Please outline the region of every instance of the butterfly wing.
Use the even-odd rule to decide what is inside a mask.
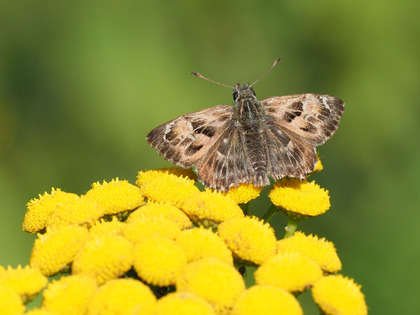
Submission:
[[[232,117],[233,112],[232,106],[226,105],[220,105],[214,107],[181,116],[153,129],[146,138],[150,145],[158,151],[161,156],[173,163],[182,167],[187,168],[193,166],[209,149],[220,137],[226,129],[225,125]]]
[[[271,117],[285,128],[302,137],[315,146],[321,145],[333,135],[339,126],[339,122],[344,110],[344,102],[333,96],[307,93],[303,94],[273,97],[262,100],[261,102],[265,108],[267,116]]]

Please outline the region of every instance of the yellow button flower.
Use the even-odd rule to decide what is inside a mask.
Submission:
[[[243,183],[244,184],[239,184],[239,186],[231,188],[230,190],[226,192],[223,191],[220,193],[232,199],[238,204],[244,204],[258,197],[259,197],[260,194],[263,188],[263,186],[257,187],[251,184],[247,184]],[[213,189],[207,189],[205,190],[216,191]]]
[[[108,215],[119,213],[128,210],[132,210],[144,204],[144,199],[138,187],[131,184],[126,180],[120,180],[117,178],[112,180],[108,184],[105,180],[101,185],[98,181],[92,185],[92,189],[87,192],[84,196],[91,198],[105,207],[105,214]]]
[[[93,295],[97,291],[97,286],[95,280],[91,278],[80,276],[66,276],[68,277],[63,277],[49,284],[47,288],[43,293],[43,300],[42,307],[58,314],[82,314],[86,313],[87,307]]]
[[[45,229],[47,220],[53,211],[54,212],[58,204],[66,203],[79,198],[77,194],[63,192],[59,189],[52,188],[52,192],[50,193],[45,192],[44,195],[39,195],[39,199],[32,199],[27,205],[27,209],[22,226],[23,230],[30,233],[36,233],[44,229]]]
[[[192,228],[194,229],[185,230],[181,232],[178,236],[176,240],[186,254],[188,262],[204,258],[211,257],[217,258],[224,262],[229,264],[233,264],[233,259],[232,254],[222,239],[218,235],[214,233],[210,230],[203,228]]]
[[[259,267],[254,274],[255,279],[257,284],[271,285],[282,288],[290,292],[299,292],[303,291],[317,280],[321,278],[322,274],[321,268],[312,260],[297,252],[295,253],[279,254],[271,258]]]
[[[267,285],[254,285],[242,293],[237,300],[232,311],[231,315],[261,315],[280,314],[299,315],[303,314],[302,309],[297,300],[292,294],[280,288]]]
[[[313,284],[312,295],[314,300],[325,314],[332,315],[364,315],[368,313],[364,296],[360,289],[360,286],[356,284],[353,280],[341,275],[331,275],[322,278]]]
[[[202,298],[192,294],[188,293],[183,293],[175,292],[169,294],[162,298],[158,300],[156,307],[155,315],[177,315],[182,314],[189,315],[216,315],[216,314],[211,305],[206,301]]]
[[[122,222],[121,222],[115,217],[110,221],[100,220],[95,222],[93,226],[89,229],[89,235],[91,239],[96,238],[103,236],[110,235],[120,235],[122,234],[122,230],[125,228],[126,224]]]
[[[298,231],[291,237],[280,240],[277,243],[277,249],[278,253],[295,252],[299,252],[304,255],[313,260],[326,272],[333,273],[338,272],[342,266],[333,243],[326,240],[324,238],[320,239],[316,236],[310,235],[308,236],[303,233]]]
[[[130,314],[153,315],[156,305],[156,299],[149,287],[137,280],[131,279],[118,279],[109,281],[99,288],[93,297],[89,305],[87,315],[101,315],[105,314],[110,315],[123,315]]]
[[[88,230],[84,227],[76,225],[69,225],[58,228],[48,229],[44,235],[38,235],[38,239],[35,240],[30,259],[30,266],[39,269],[43,275],[50,276],[58,272],[72,262],[76,254],[84,244],[88,238]]]
[[[21,298],[17,292],[11,288],[0,284],[0,309],[3,315],[4,314],[23,314],[25,307],[21,299]]]
[[[292,213],[310,217],[322,214],[330,208],[330,203],[328,191],[322,188],[314,182],[309,182],[305,180],[300,181],[299,179],[288,179],[284,178],[277,182],[272,188],[269,193],[269,197],[274,205],[287,211]]]
[[[170,239],[162,237],[150,237],[137,243],[134,249],[134,267],[139,277],[150,284],[158,286],[164,286],[173,285],[175,281],[187,263],[186,257],[181,247],[176,244],[176,242]]]
[[[137,217],[129,222],[122,231],[123,235],[129,240],[133,243],[137,242],[150,237],[157,236],[166,237],[174,240],[181,231],[177,224],[170,220],[163,217]]]
[[[41,274],[40,270],[26,266],[23,268],[19,265],[15,270],[9,266],[4,272],[0,273],[0,284],[12,288],[22,297],[24,301],[29,301],[37,294],[47,285],[48,281],[46,277]]]
[[[243,217],[243,211],[232,199],[225,196],[218,192],[213,192],[209,190],[195,194],[190,197],[181,205],[181,209],[187,214],[194,223],[206,226],[212,226],[229,219],[234,218]]]
[[[56,315],[58,314],[45,308],[35,308],[26,312],[25,315]]]
[[[232,308],[236,299],[245,289],[245,285],[242,277],[233,266],[225,263],[215,258],[206,258],[189,263],[185,268],[183,272],[178,278],[176,282],[176,287],[178,292],[188,292],[200,296],[212,304],[218,314],[228,314]]]
[[[93,224],[93,222],[101,217],[105,214],[105,208],[100,204],[89,198],[82,196],[82,197],[63,203],[58,204],[55,211],[51,213],[51,214],[47,220],[46,225],[48,227],[54,227],[72,224],[76,224],[83,225],[89,227]]]
[[[195,185],[195,181],[185,177],[176,175],[168,169],[162,169],[164,170],[139,171],[136,184],[140,188],[142,195],[152,201],[171,204],[175,206],[180,205],[182,201],[199,192],[198,188]]]
[[[228,220],[220,224],[218,228],[218,235],[222,238],[229,248],[239,259],[259,265],[263,263],[276,253],[276,241],[274,231],[269,224],[262,221],[255,217],[245,217],[243,218],[237,218]]]
[[[315,166],[314,171],[313,169],[312,173],[318,172],[323,170],[323,165],[320,158],[319,157],[319,153],[317,153],[317,158],[318,160],[316,165]]]
[[[101,284],[108,280],[121,276],[131,268],[133,260],[133,246],[128,240],[121,236],[113,235],[109,235],[88,241],[76,255],[72,265],[72,273],[90,276],[96,280],[98,284]]]
[[[133,220],[138,217],[149,217],[156,216],[163,217],[172,221],[177,224],[180,229],[186,229],[192,227],[192,222],[185,213],[178,208],[172,205],[168,204],[158,203],[152,202],[148,202],[146,205],[139,208],[130,214],[126,222],[129,223]]]

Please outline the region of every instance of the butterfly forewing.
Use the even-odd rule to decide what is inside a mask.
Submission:
[[[285,128],[292,131],[296,134],[301,136],[315,146],[323,144],[327,140],[333,135],[339,126],[339,122],[344,110],[344,102],[334,96],[306,93],[308,94],[302,94],[283,96],[278,96],[265,99],[261,101],[266,110],[266,114],[271,117]]]
[[[230,120],[232,116],[232,106],[226,105],[220,105],[214,107],[181,116],[175,119],[157,127],[150,132],[146,138],[150,145],[157,149],[160,155],[171,162],[178,165],[186,168],[195,165],[198,160],[205,155],[219,137],[224,134],[225,126],[226,122]]]

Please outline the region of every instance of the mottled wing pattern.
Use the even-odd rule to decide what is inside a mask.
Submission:
[[[313,170],[317,162],[317,159],[315,147],[301,136],[292,131],[287,129],[282,123],[282,122],[272,117],[268,116],[266,122],[266,127],[264,131],[265,139],[265,143],[264,147],[266,148],[267,164],[266,171],[273,179],[277,180],[284,177],[291,177],[303,179]]]
[[[307,93],[303,94],[273,97],[262,100],[261,102],[265,108],[266,114],[280,125],[305,139],[315,146],[321,145],[333,135],[339,126],[339,122],[344,110],[344,102],[333,96]]]
[[[254,182],[255,171],[252,165],[246,146],[244,135],[237,127],[234,122],[227,123],[227,127],[213,145],[211,149],[197,162],[196,167],[199,180],[205,183],[206,187],[215,188],[219,190],[227,190],[231,187],[236,186],[241,183],[249,183]]]
[[[231,120],[233,112],[232,106],[226,105],[221,105],[181,116],[175,119],[155,128],[147,135],[146,139],[152,147],[156,148],[160,155],[169,161],[182,167],[187,168],[193,166],[209,149],[221,136],[225,134],[226,127],[226,123]]]

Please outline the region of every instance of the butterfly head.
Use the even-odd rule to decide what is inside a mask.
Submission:
[[[251,86],[246,83],[244,83],[241,87],[239,83],[237,83],[236,87],[235,85],[235,90],[233,93],[233,98],[235,102],[237,101],[239,102],[244,99],[252,99],[256,98],[256,94],[254,90]]]

